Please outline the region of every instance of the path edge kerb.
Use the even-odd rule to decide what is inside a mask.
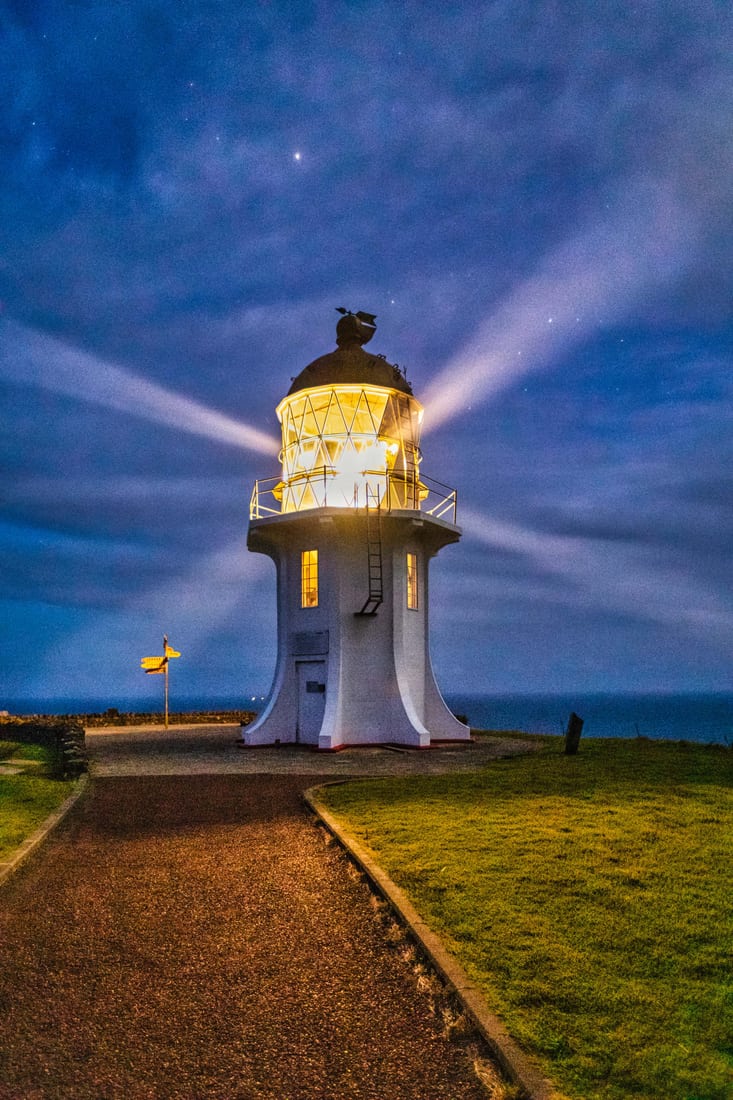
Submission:
[[[332,783],[322,783],[303,791],[303,801],[349,854],[375,888],[396,911],[411,935],[417,941],[434,968],[458,999],[466,1013],[496,1059],[497,1063],[510,1081],[521,1088],[526,1100],[552,1100],[554,1089],[511,1037],[499,1019],[491,1011],[482,993],[470,980],[461,966],[448,952],[442,942],[421,917],[406,895],[366,851],[352,834],[340,824],[319,800],[318,792],[327,786],[339,785],[348,780],[337,780]]]
[[[39,827],[14,851],[9,860],[0,862],[0,887],[4,884],[12,875],[35,851],[46,839],[51,832],[57,827],[85,792],[89,779],[88,774],[84,774],[77,781],[77,788],[53,813],[49,815]]]

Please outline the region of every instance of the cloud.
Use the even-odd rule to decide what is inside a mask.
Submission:
[[[178,569],[180,561],[187,561],[191,553],[200,554],[203,546],[230,536],[231,531],[239,529],[244,540],[251,486],[240,477],[214,476],[211,472],[201,476],[135,476],[88,471],[84,474],[67,474],[63,476],[17,474],[0,489],[0,504],[5,515],[14,522],[73,536],[93,537],[102,530],[107,537],[134,541],[149,548],[152,557],[164,546],[172,568]]]
[[[39,599],[56,605],[105,607],[125,605],[130,592],[151,581],[166,567],[166,556],[163,547],[155,547],[140,538],[115,538],[98,530],[86,535],[63,533],[59,528],[0,521],[0,570],[3,574],[3,596],[16,600]]]
[[[150,680],[140,672],[139,661],[144,654],[157,652],[163,632],[184,655],[175,668],[175,689],[179,695],[211,694],[213,685],[229,685],[218,690],[233,696],[266,687],[274,667],[275,643],[274,573],[263,557],[249,553],[239,539],[191,561],[186,571],[168,577],[163,559],[155,575],[148,576],[146,589],[129,597],[111,615],[105,607],[93,616],[85,615],[76,629],[64,629],[61,641],[40,637],[36,659],[14,691],[31,697],[55,695],[121,698],[140,698],[151,690]],[[85,653],[85,661],[75,665],[73,678],[69,678],[69,659],[75,653]]]

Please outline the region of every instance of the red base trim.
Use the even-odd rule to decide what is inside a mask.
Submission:
[[[363,749],[386,748],[393,751],[404,752],[426,751],[446,745],[468,745],[474,743],[475,738],[463,739],[442,738],[444,739],[433,739],[429,745],[411,745],[395,742],[373,742],[343,743],[335,747],[323,748],[314,743],[308,743],[297,741],[278,741],[252,745],[247,744],[242,740],[237,740],[236,744],[238,748],[247,749],[286,748],[295,747],[310,751],[321,753],[335,753],[351,749]]]

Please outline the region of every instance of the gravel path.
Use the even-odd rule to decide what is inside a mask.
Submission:
[[[197,1100],[203,1098],[262,1100],[476,1100],[486,1097],[461,1046],[444,1040],[408,968],[387,944],[364,887],[302,811],[300,791],[328,775],[323,757],[309,755],[306,762],[321,765],[321,774],[292,774],[298,763],[279,768],[281,774],[239,774],[201,762],[215,739],[190,747],[200,734],[189,732],[190,774],[166,774],[164,739],[157,732],[147,765],[138,745],[137,767],[120,739],[116,773],[112,744],[89,738],[97,756],[92,787],[58,832],[0,893],[0,1100]],[[241,770],[248,760],[258,768],[266,761],[258,752],[231,748]],[[169,755],[169,769],[178,770],[177,755]]]

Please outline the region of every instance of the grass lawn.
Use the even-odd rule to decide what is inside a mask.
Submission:
[[[373,853],[457,957],[516,1039],[537,1057],[562,1094],[576,1100],[727,1100],[733,1097],[733,1017],[731,868],[733,751],[727,748],[643,740],[584,739],[577,757],[564,756],[561,739],[546,739],[540,753],[499,761],[473,773],[352,782],[323,790],[324,801]]]
[[[12,775],[0,775],[0,861],[7,860],[22,841],[32,834],[53,811],[67,798],[74,788],[74,781],[63,781],[51,778],[46,774],[50,751],[38,745],[18,743],[0,739],[0,760],[21,763],[25,760],[39,762],[23,773]]]

